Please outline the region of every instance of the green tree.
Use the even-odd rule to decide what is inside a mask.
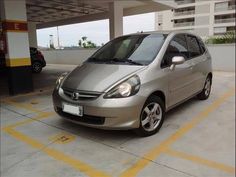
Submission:
[[[231,43],[235,43],[236,36],[235,35],[235,31],[231,31],[233,32],[227,32],[226,34],[219,36],[214,36],[207,39],[206,42],[208,44],[222,44]]]
[[[86,40],[89,39],[85,36],[84,36],[79,40],[78,45],[83,48],[96,48],[97,46],[94,42]]]

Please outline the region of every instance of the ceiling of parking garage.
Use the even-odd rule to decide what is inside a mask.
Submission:
[[[71,0],[49,0],[51,1],[45,0],[27,0],[27,5],[26,3],[27,9],[27,13],[28,19],[29,21],[40,22],[48,22],[63,19],[80,16],[91,14],[94,14],[108,11],[108,4],[103,2],[104,3],[98,3],[98,1],[91,1]]]
[[[95,16],[94,20],[99,20],[95,18],[98,14],[103,20],[107,16],[109,9],[109,3],[115,0],[49,0],[51,1],[45,0],[26,0],[27,13],[28,21],[35,22],[39,24],[43,24],[53,22],[55,22],[67,19],[72,19],[78,17],[82,17]],[[124,9],[124,15],[131,15],[140,13],[137,8],[141,8],[142,13],[144,13],[152,11],[158,10],[168,9],[170,4],[170,0],[167,5],[161,1],[161,3],[156,0],[138,0],[134,1],[122,0],[122,4]],[[131,10],[131,13],[127,12],[127,10]],[[43,27],[49,26],[47,24]],[[91,19],[87,21],[92,21]],[[149,7],[149,11],[147,10]],[[151,11],[150,9],[151,6]],[[145,10],[146,7],[146,12]]]

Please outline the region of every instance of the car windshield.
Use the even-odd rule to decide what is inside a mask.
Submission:
[[[122,64],[143,65],[147,65],[153,61],[157,55],[164,41],[165,37],[163,34],[140,34],[138,35],[130,35],[117,38],[109,42],[92,55],[87,61],[88,62],[102,63],[115,64]]]

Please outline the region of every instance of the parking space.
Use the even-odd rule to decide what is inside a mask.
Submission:
[[[131,131],[113,131],[93,129],[77,125],[64,120],[54,113],[51,97],[52,89],[56,79],[62,72],[71,70],[76,66],[70,66],[48,65],[42,73],[34,76],[35,92],[28,94],[11,97],[4,97],[1,102],[1,172],[4,177],[26,176],[32,176],[36,177],[47,176],[82,176],[101,177],[116,176],[125,177],[140,176],[153,177],[157,176],[184,177],[196,176],[203,177],[231,177],[235,176],[235,84],[235,73],[215,72],[214,74],[212,94],[208,100],[204,101],[200,101],[194,98],[181,105],[167,113],[166,119],[162,128],[156,135],[144,138],[139,137]]]

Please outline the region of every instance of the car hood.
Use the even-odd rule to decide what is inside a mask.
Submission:
[[[62,85],[62,88],[81,90],[86,91],[90,91],[103,92],[117,82],[125,77],[135,73],[141,69],[145,67],[146,66],[128,65],[122,65],[102,64],[88,63],[84,63],[83,65],[78,67],[71,72],[66,78]]]

